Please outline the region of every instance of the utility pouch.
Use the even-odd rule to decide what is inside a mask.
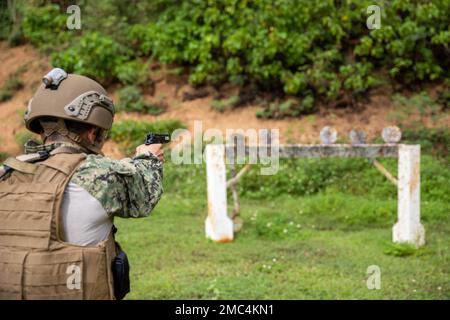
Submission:
[[[116,241],[116,249],[117,253],[116,257],[112,260],[112,269],[114,284],[114,295],[117,300],[122,300],[130,290],[129,268],[129,264],[127,256],[125,252],[121,249],[120,245]]]

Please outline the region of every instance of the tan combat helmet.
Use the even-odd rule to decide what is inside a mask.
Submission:
[[[43,79],[43,83],[38,89],[33,97],[30,101],[24,117],[26,127],[31,131],[40,134],[44,131],[40,120],[50,117],[79,122],[92,125],[101,129],[105,133],[111,128],[114,116],[114,105],[112,100],[108,97],[105,89],[95,81],[87,77],[74,74],[67,74],[63,69],[55,68],[46,75]],[[104,139],[101,139],[93,145],[82,140],[80,136],[71,132],[66,129],[63,120],[58,120],[58,132],[93,152],[99,153]]]

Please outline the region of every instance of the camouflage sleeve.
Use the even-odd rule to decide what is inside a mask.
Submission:
[[[109,216],[118,216],[126,218],[131,217],[143,217],[148,216],[150,212],[155,206],[161,197],[163,190],[162,184],[163,172],[162,164],[157,157],[149,153],[132,158],[127,158],[120,160],[113,160],[109,158],[96,155],[88,155],[86,160],[81,165],[70,181],[83,188],[99,201]]]

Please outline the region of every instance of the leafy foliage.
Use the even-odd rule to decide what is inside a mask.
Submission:
[[[14,137],[16,142],[18,145],[18,146],[22,148],[27,141],[33,138],[33,134],[30,131],[24,130],[17,132]]]
[[[119,90],[118,94],[119,100],[118,104],[116,105],[117,111],[135,111],[140,112],[144,111],[145,107],[145,103],[142,97],[142,93],[140,89],[136,86],[127,86]]]
[[[262,89],[281,89],[287,94],[308,97],[307,102],[322,100],[329,101],[345,96],[346,91],[357,97],[381,81],[376,72],[379,67],[387,68],[390,78],[408,83],[449,78],[444,72],[448,67],[448,59],[444,58],[449,49],[448,19],[450,8],[447,0],[436,1],[426,4],[403,0],[398,0],[391,3],[384,2],[381,29],[369,31],[366,27],[367,9],[371,1],[345,1],[341,2],[300,0],[296,2],[260,0],[250,2],[243,0],[222,0],[218,1],[184,1],[178,6],[172,6],[165,10],[156,22],[133,27],[133,39],[138,41],[140,50],[144,53],[152,53],[165,63],[179,63],[191,65],[190,81],[194,84],[232,82],[240,84],[257,83]],[[262,117],[307,114],[310,108],[299,105],[293,110],[285,105],[274,105],[264,110]]]
[[[66,50],[61,52],[54,53],[52,56],[52,64],[62,68],[69,72],[73,72],[85,75],[104,82],[111,82],[116,74],[116,68],[129,60],[130,53],[128,49],[118,43],[111,38],[100,34],[96,32],[88,32],[78,42]]]
[[[12,98],[15,92],[23,87],[23,82],[17,77],[11,77],[6,80],[6,81],[4,85],[0,90],[0,102],[6,101]]]
[[[22,18],[24,13],[24,2],[20,1],[2,1],[0,4],[0,40],[7,40],[8,45],[11,47],[17,46],[23,42]]]
[[[9,157],[9,154],[5,152],[0,151],[0,162],[5,160],[5,159]]]
[[[399,125],[402,130],[402,140],[407,143],[420,144],[423,152],[430,153],[440,157],[448,162],[448,156],[450,152],[450,130],[446,124],[445,120],[448,115],[447,109],[446,90],[442,90],[436,100],[432,98],[425,92],[420,92],[407,97],[396,93],[393,97],[393,101],[396,108],[389,116],[393,120]],[[430,129],[429,123],[433,125]]]
[[[448,163],[449,161],[448,157],[450,153],[450,129],[445,126],[434,128],[429,129],[424,127],[412,128],[411,127],[403,129],[402,135],[405,142],[409,143],[420,144],[422,149],[426,152],[432,153],[438,156],[442,156]]]
[[[437,101],[439,103],[443,105],[443,109],[447,111],[450,107],[450,88],[445,88],[444,90],[440,91]]]
[[[364,159],[287,159],[280,162],[278,173],[274,176],[265,176],[259,175],[259,165],[249,171],[239,184],[239,189],[245,196],[257,199],[273,198],[285,194],[293,196],[302,196],[313,195],[326,190],[338,192],[349,192],[355,195],[364,195],[368,197],[374,195],[395,200],[397,196],[397,190],[373,166],[370,162]],[[445,164],[425,154],[422,158],[421,174],[422,180],[421,187],[423,192],[422,201],[430,201],[445,200],[450,203],[450,196],[447,192],[446,181],[450,180],[450,171],[445,169]],[[396,161],[392,159],[384,159],[383,163],[395,176],[397,171]]]
[[[381,29],[369,30],[366,25],[368,6],[374,4],[368,0],[357,1],[351,0],[340,1],[236,0],[203,1],[197,0],[162,0],[138,3],[135,8],[120,0],[110,0],[98,2],[82,2],[83,9],[86,13],[81,32],[68,32],[64,27],[66,17],[55,4],[41,6],[27,5],[23,26],[25,36],[40,47],[60,51],[53,55],[52,64],[107,82],[118,81],[126,85],[147,83],[148,67],[142,65],[150,57],[165,63],[190,68],[189,80],[194,86],[207,83],[219,86],[227,81],[244,87],[249,86],[280,95],[282,99],[265,106],[258,116],[275,117],[296,116],[314,111],[317,104],[334,102],[352,106],[375,86],[390,81],[408,86],[431,81],[450,83],[449,73],[450,63],[448,59],[450,39],[449,23],[450,7],[448,0],[438,0],[431,2],[407,0],[381,1]],[[286,102],[283,95],[296,97],[299,103]],[[226,103],[216,102],[217,109],[226,109]]]
[[[314,100],[313,95],[308,95],[299,101],[299,99],[294,99],[290,98],[280,103],[276,101],[272,102],[262,101],[263,109],[257,112],[257,117],[262,118],[281,118],[289,116],[298,116],[302,114],[307,114],[311,113],[315,111]]]
[[[239,101],[239,97],[234,95],[229,97],[230,98],[218,100],[213,100],[211,103],[211,107],[216,110],[220,112],[224,112],[224,111],[232,109]]]
[[[119,90],[119,103],[116,105],[117,111],[138,112],[151,114],[156,115],[163,113],[167,109],[167,104],[162,100],[158,102],[150,103],[144,101],[143,94],[142,90],[137,86],[133,85],[129,85]]]
[[[138,60],[131,60],[121,64],[117,64],[113,71],[119,81],[124,84],[129,85],[140,85],[144,86],[146,85],[150,85],[148,75],[149,70],[147,62],[146,64]]]
[[[450,6],[447,0],[436,1],[430,2],[397,0],[391,2],[384,11],[383,27],[362,37],[354,52],[357,56],[368,58],[386,67],[391,77],[398,81],[409,83],[422,80],[434,80],[449,76],[444,74],[448,66],[448,61],[439,61],[449,54],[450,35],[448,18],[450,13]]]
[[[0,39],[4,40],[8,38],[12,28],[12,18],[10,13],[8,9],[7,3],[7,1],[0,2]]]
[[[18,68],[11,76],[7,78],[4,84],[0,89],[0,102],[3,102],[8,100],[12,98],[17,90],[18,90],[22,89],[24,85],[22,80],[20,78],[21,74],[26,70],[26,66],[24,65]]]
[[[50,4],[43,6],[28,6],[26,7],[22,25],[25,38],[42,50],[48,52],[58,49],[62,46],[65,47],[69,41],[71,39],[77,35],[75,31],[69,31],[66,26],[67,15],[61,13],[58,5],[54,4]]]

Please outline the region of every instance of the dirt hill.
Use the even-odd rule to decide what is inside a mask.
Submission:
[[[358,110],[341,109],[321,110],[316,114],[294,119],[272,120],[264,120],[256,117],[256,111],[261,108],[257,105],[251,105],[222,113],[210,108],[211,96],[184,102],[181,93],[192,89],[188,84],[172,81],[167,77],[162,76],[156,84],[153,96],[148,95],[144,98],[150,100],[155,99],[164,100],[168,105],[168,110],[159,116],[145,115],[133,113],[125,113],[117,114],[116,120],[127,119],[136,119],[148,121],[174,118],[179,119],[192,129],[194,119],[203,121],[203,129],[216,128],[225,131],[226,128],[256,129],[269,128],[280,128],[280,138],[282,142],[295,143],[317,143],[320,129],[327,124],[333,126],[338,130],[340,137],[345,137],[352,128],[361,128],[367,132],[369,141],[378,137],[383,127],[393,124],[388,118],[389,113],[394,109],[388,94],[380,93],[371,96],[370,102]],[[51,68],[48,58],[41,55],[31,45],[24,45],[10,49],[5,42],[0,42],[0,59],[2,67],[0,71],[0,87],[21,66],[26,65],[26,71],[20,76],[25,85],[21,90],[17,91],[11,100],[0,103],[0,136],[0,151],[12,154],[18,154],[21,150],[15,138],[16,134],[25,130],[22,120],[22,114],[28,101],[41,81],[42,76]],[[122,156],[117,146],[114,142],[109,141],[105,147],[105,153],[114,158],[118,158]],[[116,100],[116,88],[112,87],[107,89]]]

